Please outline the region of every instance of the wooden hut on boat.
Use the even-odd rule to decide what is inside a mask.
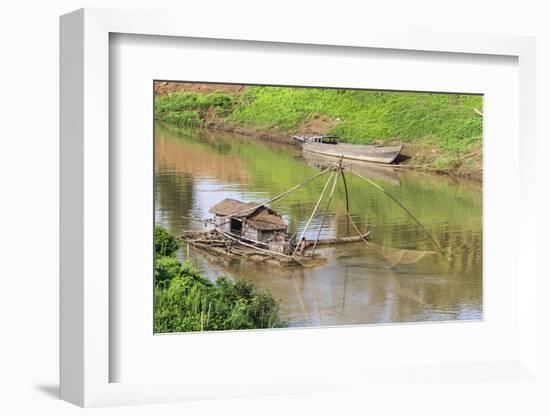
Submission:
[[[288,226],[282,217],[269,207],[255,202],[244,202],[230,198],[226,198],[214,206],[208,211],[215,215],[211,221],[212,228],[235,237],[240,238],[254,242],[264,243],[270,250],[283,253],[286,240]]]

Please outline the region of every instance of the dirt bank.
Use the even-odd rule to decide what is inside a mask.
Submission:
[[[175,92],[189,92],[202,93],[223,92],[233,94],[237,94],[243,91],[246,86],[238,84],[226,84],[204,83],[171,82],[163,81],[156,81],[154,85],[155,93],[157,95],[166,95]]]
[[[214,112],[209,112],[205,118],[205,126],[208,128],[232,133],[236,133],[241,135],[295,145],[298,143],[291,137],[294,135],[302,135],[325,134],[329,132],[331,128],[338,122],[322,115],[315,115],[301,124],[290,132],[281,130],[275,127],[270,129],[263,128],[259,128],[252,126],[239,125],[228,122],[226,119],[218,117]]]

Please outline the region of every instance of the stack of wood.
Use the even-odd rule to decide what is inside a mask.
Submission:
[[[279,253],[272,252],[268,250],[257,247],[235,238],[218,230],[212,230],[207,232],[191,231],[185,231],[183,235],[176,238],[179,240],[184,241],[190,246],[198,250],[230,258],[232,257],[243,256],[250,260],[257,262],[265,262],[271,264],[284,266],[291,265],[297,265],[301,263],[289,256]]]

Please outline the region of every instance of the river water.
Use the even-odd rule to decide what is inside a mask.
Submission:
[[[355,243],[323,248],[315,251],[328,259],[324,265],[313,268],[283,268],[247,261],[206,256],[191,249],[192,261],[207,278],[214,280],[220,276],[244,278],[269,291],[281,301],[282,313],[291,326],[314,326],[482,319],[482,192],[480,183],[453,179],[438,175],[376,167],[355,162],[351,169],[372,180],[401,201],[421,222],[444,252],[444,257],[436,254],[437,249],[429,236],[392,200],[363,180],[351,174],[346,175],[350,198],[349,204],[352,217],[361,231],[370,230],[370,244]],[[157,124],[155,132],[155,221],[177,235],[187,229],[204,230],[204,219],[211,217],[208,209],[226,197],[247,201],[266,201],[313,176],[333,161],[303,152],[298,147],[205,130],[184,130]],[[289,223],[289,233],[301,233],[325,184],[326,176],[318,179],[273,207]],[[348,236],[348,223],[343,185],[340,180],[319,238]],[[321,218],[315,218],[306,235],[307,239],[315,239]],[[182,259],[186,255],[183,250],[178,254]],[[350,225],[349,236],[355,233]]]

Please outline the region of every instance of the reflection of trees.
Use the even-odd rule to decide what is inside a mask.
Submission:
[[[177,174],[190,175],[194,177],[199,176],[204,176],[216,178],[228,182],[244,182],[247,178],[247,173],[237,155],[219,150],[223,145],[217,146],[212,146],[206,142],[189,139],[173,140],[161,130],[157,130],[155,149],[155,157],[157,166],[160,172],[167,171],[173,174]]]
[[[155,204],[158,206],[156,210],[157,212],[159,207],[162,214],[161,223],[175,233],[181,233],[183,225],[188,225],[188,216],[192,209],[194,196],[193,194],[194,188],[193,176],[185,174],[180,175],[170,174],[163,174],[157,173],[155,177]]]

